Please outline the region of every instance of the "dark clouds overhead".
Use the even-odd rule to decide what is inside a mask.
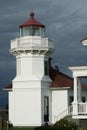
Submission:
[[[87,37],[87,0],[23,0],[25,1],[19,0],[0,0],[0,84],[1,88],[11,83],[11,80],[14,78],[15,74],[15,57],[11,55],[9,51],[10,47],[10,40],[14,39],[19,36],[19,25],[28,20],[30,11],[33,10],[35,13],[35,17],[41,22],[46,25],[46,35],[55,40],[55,51],[53,55],[52,54],[53,60],[53,66],[58,65],[61,71],[62,71],[67,74],[71,75],[71,73],[68,69],[68,66],[79,65],[86,65],[87,63],[86,59],[87,55],[87,48],[82,46],[80,42],[80,40],[86,37]]]

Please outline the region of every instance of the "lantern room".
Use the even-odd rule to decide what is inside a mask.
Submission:
[[[37,36],[44,37],[45,25],[44,25],[36,20],[34,17],[34,12],[32,12],[31,11],[29,20],[24,23],[23,24],[19,26],[20,30],[20,37],[29,36]]]

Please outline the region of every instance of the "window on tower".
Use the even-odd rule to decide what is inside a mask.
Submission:
[[[33,31],[32,35],[36,36],[40,36],[40,32],[39,28],[34,27],[32,31]]]
[[[30,36],[31,34],[31,28],[27,27],[25,27],[21,29],[21,36]]]
[[[41,35],[40,32],[40,28],[36,27],[25,27],[21,29],[21,36],[40,36]]]
[[[49,65],[47,60],[45,60],[44,65],[44,73],[45,75],[49,75]]]

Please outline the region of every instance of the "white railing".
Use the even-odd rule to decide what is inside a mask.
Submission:
[[[34,36],[32,37],[33,36],[29,36],[25,37],[17,38],[13,40],[11,40],[11,49],[22,47],[45,47],[54,49],[54,42],[51,40],[47,38],[43,38]]]
[[[78,114],[87,114],[87,103],[81,103],[83,102],[79,103],[78,104]]]
[[[73,105],[70,106],[65,110],[63,112],[56,116],[54,116],[54,124],[57,120],[58,121],[63,118],[69,115],[72,115],[73,117]],[[85,103],[84,103],[81,102],[77,104],[78,108],[78,116],[81,115],[85,115],[86,114],[87,116],[87,102]]]
[[[55,116],[54,117],[54,122],[58,121],[63,118],[67,116],[72,114],[73,110],[73,106],[72,105],[70,106],[61,113],[59,115]]]

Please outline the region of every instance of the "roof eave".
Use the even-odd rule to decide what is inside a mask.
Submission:
[[[3,88],[4,91],[12,91],[12,88]]]
[[[51,90],[61,90],[70,89],[72,87],[51,87]]]
[[[40,27],[45,28],[45,26],[43,25],[32,25],[34,24],[27,25],[23,24],[25,25],[20,25],[19,28],[28,27],[32,26],[35,27]]]

